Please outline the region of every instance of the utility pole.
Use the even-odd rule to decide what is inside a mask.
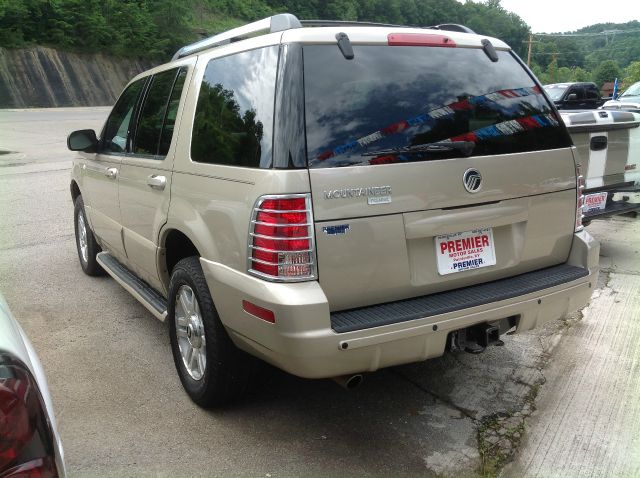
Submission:
[[[533,35],[531,32],[529,35],[529,40],[527,41],[523,41],[523,43],[528,43],[527,65],[529,68],[531,65],[532,43],[538,43],[538,41],[533,41]]]

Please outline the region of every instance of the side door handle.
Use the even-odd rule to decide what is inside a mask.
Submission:
[[[147,183],[151,188],[160,190],[164,190],[164,189],[166,185],[166,178],[165,176],[157,175],[152,175],[147,178]]]
[[[110,179],[115,179],[117,175],[118,171],[118,169],[116,168],[107,168],[105,171],[105,175]]]

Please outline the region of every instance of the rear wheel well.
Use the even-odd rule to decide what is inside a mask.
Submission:
[[[196,256],[200,257],[200,253],[190,239],[183,233],[177,230],[171,230],[168,234],[165,240],[165,266],[168,277],[170,277],[173,269],[179,261],[187,257]]]
[[[80,189],[75,181],[71,181],[70,188],[70,189],[72,200],[75,203],[76,198],[81,195]]]

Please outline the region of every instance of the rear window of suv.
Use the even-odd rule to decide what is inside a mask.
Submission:
[[[355,59],[347,61],[335,45],[307,45],[303,47],[304,63],[305,107],[308,164],[310,168],[352,166],[443,159],[454,157],[505,154],[569,147],[571,143],[568,135],[539,87],[509,52],[497,51],[499,61],[493,63],[481,49],[461,48],[438,48],[403,46],[353,46]]]

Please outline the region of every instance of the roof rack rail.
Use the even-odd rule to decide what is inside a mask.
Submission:
[[[393,24],[370,22],[349,21],[337,20],[327,20],[313,19],[311,20],[301,20],[300,22],[303,26],[308,27],[322,27],[345,26],[367,26],[384,27],[407,28],[413,28],[409,26]]]
[[[476,34],[477,33],[470,28],[460,24],[448,23],[433,26],[425,27],[424,28],[436,29],[440,30],[457,32],[464,33]]]
[[[436,29],[440,30],[476,34],[473,30],[463,25],[450,23],[443,24],[432,26],[415,26],[391,24],[384,23],[352,21],[330,20],[301,20],[300,22],[303,26],[318,27],[345,26],[370,26],[383,27],[406,28],[415,28]]]
[[[298,18],[291,14],[284,13],[271,16],[215,35],[183,47],[173,56],[172,61],[177,59],[182,58],[203,50],[237,41],[262,33],[272,33],[300,27],[302,26]]]

